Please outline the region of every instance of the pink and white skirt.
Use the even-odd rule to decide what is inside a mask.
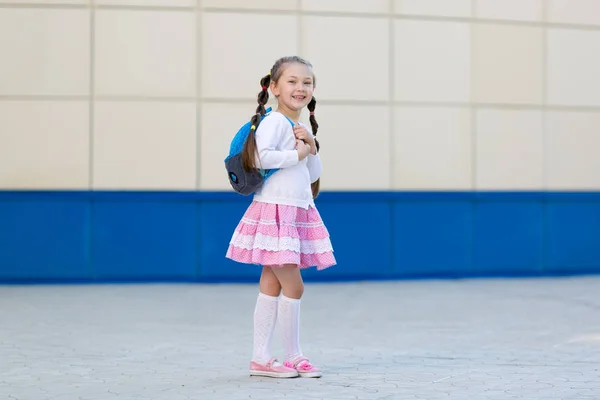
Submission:
[[[311,207],[307,210],[298,207],[258,202],[254,201],[248,208],[234,232],[230,242],[226,257],[241,263],[269,266],[280,266],[284,264],[295,264],[302,268],[316,267],[321,270],[336,264],[330,239],[329,234],[317,210]]]

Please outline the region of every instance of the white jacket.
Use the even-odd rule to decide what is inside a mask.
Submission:
[[[310,206],[314,207],[311,188],[311,184],[321,176],[322,166],[319,154],[315,155],[310,155],[299,162],[296,148],[296,141],[292,125],[284,115],[278,112],[273,112],[262,120],[255,133],[258,153],[257,162],[257,168],[268,169],[280,168],[279,170],[268,178],[261,188],[255,192],[254,201],[294,206],[306,209]],[[312,134],[311,128],[301,123],[299,124],[304,127]]]

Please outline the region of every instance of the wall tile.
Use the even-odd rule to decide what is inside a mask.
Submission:
[[[480,18],[523,21],[542,21],[543,0],[476,0],[476,15]]]
[[[346,12],[369,13],[389,13],[389,0],[355,0],[351,1],[343,0],[301,0],[301,6],[303,10],[312,11],[335,12]]]
[[[588,25],[600,25],[600,2],[596,0],[548,0],[548,21],[555,23],[579,24]]]
[[[34,9],[0,8],[0,92],[3,95],[89,95],[90,83],[90,18],[89,11],[82,9]]]
[[[389,100],[389,24],[386,18],[377,18],[323,17],[309,16],[303,18],[303,27],[305,34],[303,41],[303,53],[314,65],[317,78],[318,99],[353,100]]]
[[[597,153],[600,146],[600,113],[584,112],[548,111],[546,117],[546,130],[547,140],[546,144],[547,170],[547,176],[548,190],[600,190],[600,158]]]
[[[393,0],[396,14],[419,15],[437,16],[450,17],[459,17],[466,18],[471,17],[472,13],[471,4],[471,0]]]
[[[483,109],[477,111],[476,118],[476,159],[477,177],[476,184],[478,189],[517,189],[540,190],[544,189],[543,164],[543,117],[541,111]]]
[[[600,106],[600,80],[598,71],[600,71],[600,31],[581,31],[561,29],[549,29],[547,41],[548,50],[547,59],[548,64],[547,79],[547,89],[548,103],[554,105],[583,106]]]
[[[95,189],[193,190],[196,186],[196,109],[194,103],[174,103],[152,102],[139,103],[129,102],[97,102],[95,106],[94,132],[93,183]]]
[[[421,21],[396,21],[395,28],[395,100],[402,101],[445,101],[468,102],[470,98],[470,34],[469,25],[465,23]]]
[[[478,24],[475,28],[475,43],[474,88],[476,100],[480,102],[493,103],[528,104],[541,104],[543,92],[543,28],[482,24]]]
[[[219,8],[248,9],[277,10],[297,10],[297,0],[254,0],[250,1],[246,0],[201,0],[201,5],[206,8]]]
[[[140,6],[163,7],[195,7],[198,0],[95,0],[95,5],[106,6]]]
[[[317,107],[316,114],[319,129],[318,136],[321,147],[321,155],[323,167],[323,172],[321,183],[322,190],[390,190],[390,139],[389,108],[384,106],[344,106],[322,105]]]
[[[89,102],[69,101],[54,102],[46,101],[0,101],[0,184],[1,189],[87,189],[89,185]]]
[[[27,0],[27,4],[51,5],[79,5],[84,6],[89,4],[91,0]],[[25,2],[22,0],[0,0],[0,4],[14,4],[21,5]]]
[[[395,130],[393,138],[394,156],[391,161],[393,166],[394,180],[394,189],[432,190],[447,189],[471,189],[471,149],[470,110],[463,108],[397,107],[395,111]]]
[[[95,78],[96,95],[173,96],[196,96],[196,59],[195,40],[196,34],[195,13],[187,11],[172,11],[166,12],[142,10],[137,11],[125,10],[101,10],[96,11]]]

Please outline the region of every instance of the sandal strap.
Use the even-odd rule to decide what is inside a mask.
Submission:
[[[272,357],[267,361],[266,366],[270,368],[276,361],[277,363],[277,359],[274,357]]]
[[[294,368],[298,366],[298,365],[304,361],[308,362],[309,364],[309,360],[306,357],[302,356],[301,356],[297,358],[293,361],[293,364]]]

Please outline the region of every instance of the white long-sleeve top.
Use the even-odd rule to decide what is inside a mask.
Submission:
[[[279,168],[279,170],[269,177],[260,189],[255,192],[254,200],[261,202],[294,206],[306,209],[310,206],[314,207],[314,201],[312,197],[311,184],[319,178],[322,170],[322,166],[319,154],[315,155],[310,154],[300,162],[296,148],[296,141],[292,125],[284,115],[278,112],[273,112],[262,120],[255,133],[258,154],[257,159],[257,167],[264,169],[270,169]],[[304,124],[299,124],[304,127],[312,134],[312,130]]]

